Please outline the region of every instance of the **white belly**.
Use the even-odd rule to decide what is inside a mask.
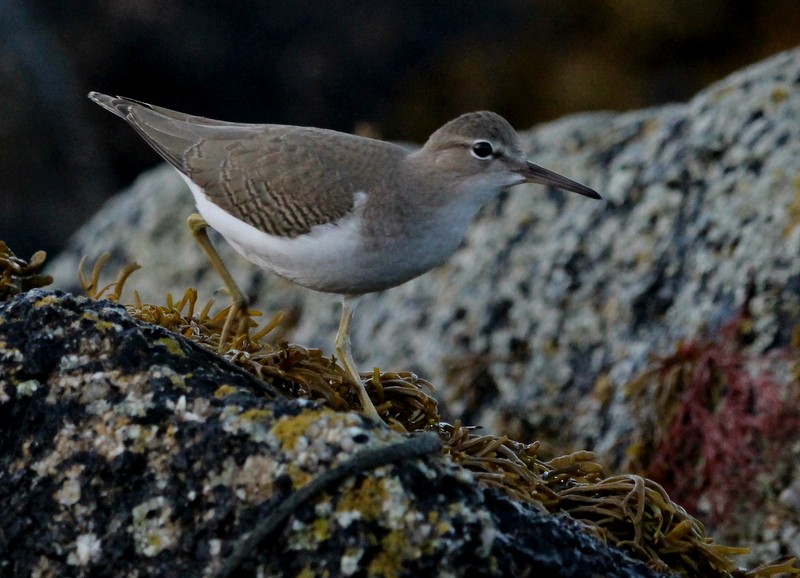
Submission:
[[[192,192],[199,212],[212,228],[218,231],[234,249],[251,262],[303,286],[319,291],[354,295],[381,290],[401,284],[442,263],[457,248],[463,234],[451,239],[449,235],[425,238],[423,231],[409,239],[382,239],[379,245],[361,236],[361,216],[365,195],[357,196],[356,209],[352,215],[334,224],[317,225],[310,233],[293,238],[287,238],[267,234],[236,218],[209,201],[197,185],[181,174]]]

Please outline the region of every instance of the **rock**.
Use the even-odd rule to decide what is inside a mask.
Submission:
[[[537,438],[557,448],[595,447],[617,462],[622,440],[634,434],[622,386],[641,371],[651,355],[670,350],[678,340],[718,328],[736,313],[751,274],[757,291],[752,304],[758,313],[757,351],[788,341],[792,327],[786,320],[797,319],[800,263],[800,174],[800,49],[783,53],[721,81],[685,103],[626,113],[590,113],[563,119],[523,134],[527,154],[536,162],[591,185],[605,196],[602,202],[537,187],[518,187],[483,209],[461,250],[444,266],[398,288],[361,298],[353,325],[354,353],[363,368],[413,369],[435,383],[447,408],[445,413],[521,439]],[[190,196],[173,171],[162,168],[142,176],[129,191],[112,201],[71,241],[71,248],[48,270],[63,287],[74,287],[78,258],[111,250],[117,266],[135,260],[144,265],[133,281],[146,300],[161,301],[163,293],[196,284],[205,295],[221,285],[182,223],[193,209]],[[296,313],[290,339],[331,350],[338,314],[337,299],[297,288],[235,257],[226,243],[219,246],[245,291],[257,297],[257,306],[270,312],[284,308]]]
[[[0,576],[201,576],[244,575],[519,576],[525,575],[651,577],[657,573],[592,537],[581,524],[567,517],[547,514],[476,482],[471,474],[440,453],[439,440],[393,432],[351,413],[335,412],[308,402],[287,400],[262,382],[180,336],[131,318],[121,305],[37,289],[0,304],[0,566]],[[265,521],[275,521],[249,549],[237,549]]]

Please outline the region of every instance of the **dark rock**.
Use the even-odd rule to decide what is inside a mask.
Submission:
[[[538,576],[656,576],[646,566],[601,543],[570,518],[548,515],[477,483],[469,472],[453,465],[428,438],[403,435],[369,423],[355,413],[337,413],[308,402],[287,400],[205,350],[163,329],[133,320],[120,305],[37,289],[0,304],[0,524],[0,576],[207,576],[232,559],[231,575]],[[238,549],[244,538],[266,521],[278,520],[253,549]],[[321,485],[303,501],[290,502],[315,484]],[[291,502],[284,518],[275,514]]]

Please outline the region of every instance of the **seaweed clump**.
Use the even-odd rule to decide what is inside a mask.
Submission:
[[[282,314],[278,313],[259,328],[257,320],[262,313],[248,308],[248,330],[232,335],[221,345],[220,338],[230,305],[212,314],[213,298],[200,307],[196,289],[190,287],[178,301],[167,294],[165,305],[144,304],[134,290],[132,304],[127,304],[126,309],[131,316],[142,321],[162,326],[220,354],[229,361],[262,379],[270,382],[289,397],[322,400],[333,409],[346,410],[358,408],[357,393],[348,381],[346,371],[331,357],[326,357],[320,349],[308,348],[281,340],[274,346],[264,339],[280,325]],[[376,369],[370,373],[362,373],[362,377],[369,378],[367,388],[381,417],[394,428],[403,431],[415,431],[435,426],[439,418],[436,400],[424,391],[433,391],[432,384],[410,372],[382,372]],[[99,279],[104,266],[110,257],[106,254],[100,257],[89,274],[84,272],[84,261],[80,264],[79,279],[88,296],[95,299],[104,298],[118,303],[126,281],[139,266],[134,263],[123,268],[115,281],[101,287]]]
[[[655,570],[687,576],[751,578],[800,573],[792,556],[779,559],[750,570],[740,570],[730,556],[748,554],[748,548],[717,544],[707,535],[703,524],[672,500],[662,486],[650,479],[634,474],[628,474],[606,477],[602,466],[595,462],[594,452],[581,451],[547,460],[538,457],[539,443],[524,444],[502,437],[474,434],[475,427],[441,424],[439,429],[446,451],[455,462],[474,472],[476,479],[485,484],[497,487],[514,497],[553,514],[563,513],[580,522],[584,530],[644,561]]]
[[[51,276],[41,274],[40,272],[45,263],[46,255],[45,251],[37,251],[28,262],[16,256],[11,250],[6,243],[0,240],[0,301],[6,300],[15,295],[27,292],[32,289],[49,285],[53,281]]]
[[[748,352],[754,321],[749,311],[753,288],[736,316],[714,336],[681,342],[673,353],[654,360],[651,367],[627,386],[635,406],[648,407],[647,411],[635,412],[640,423],[638,441],[628,452],[628,463],[623,466],[659,481],[691,511],[700,514],[716,526],[724,526],[734,518],[744,519],[758,500],[741,500],[742,495],[757,496],[770,479],[780,476],[780,466],[785,460],[786,448],[796,440],[800,431],[797,402],[800,397],[800,348],[797,343],[776,349],[766,355]]]

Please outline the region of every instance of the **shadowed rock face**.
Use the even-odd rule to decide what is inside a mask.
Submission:
[[[440,456],[437,445],[424,451],[427,456],[405,459],[395,451],[409,439],[392,431],[370,427],[356,414],[335,412],[278,396],[262,383],[176,335],[130,318],[121,306],[37,289],[0,304],[0,504],[0,576],[54,575],[155,576],[198,576],[227,560],[242,537],[303,487],[330,471],[375,451],[386,456],[381,467],[351,467],[348,475],[325,485],[307,501],[292,507],[272,532],[236,569],[273,576],[296,576],[303,573],[343,575],[366,569],[381,575],[586,576],[655,576],[645,566],[587,536],[572,520],[550,516],[475,483],[470,474]]]

